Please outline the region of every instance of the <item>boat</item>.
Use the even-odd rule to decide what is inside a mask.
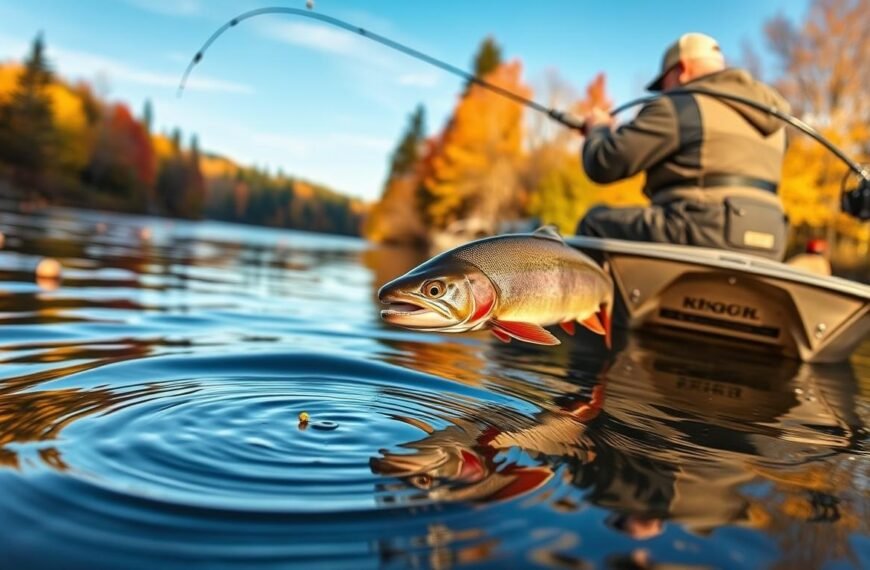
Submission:
[[[754,255],[699,247],[575,236],[565,238],[567,243],[593,258],[609,271],[614,281],[615,300],[612,320],[615,328],[646,329],[672,336],[704,336],[705,340],[773,353],[811,363],[830,363],[846,360],[870,332],[870,285],[835,277],[818,275]]]

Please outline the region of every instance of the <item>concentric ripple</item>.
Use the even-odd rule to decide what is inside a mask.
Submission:
[[[52,443],[69,474],[117,491],[182,504],[257,511],[314,512],[361,510],[383,507],[378,490],[384,478],[372,473],[369,462],[382,450],[445,428],[456,418],[471,418],[484,404],[490,404],[493,395],[452,384],[434,377],[389,366],[327,356],[296,355],[261,355],[232,358],[164,358],[109,367],[117,374],[126,375],[131,368],[141,375],[159,374],[146,382],[126,384],[121,392],[133,395],[96,414],[83,414],[64,428],[60,439]],[[193,366],[200,370],[225,370],[225,374],[190,377],[183,370]],[[298,415],[307,411],[311,420],[300,425]],[[109,370],[101,369],[92,374],[103,377]],[[178,378],[165,378],[166,370]]]

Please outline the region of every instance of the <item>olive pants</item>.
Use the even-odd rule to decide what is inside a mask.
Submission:
[[[718,202],[694,202],[686,200],[676,200],[663,204],[654,204],[648,207],[635,207],[617,208],[598,206],[589,210],[577,227],[577,235],[637,241],[667,243],[724,249],[757,255],[780,261],[784,255],[787,235],[787,220],[780,209],[744,199],[735,199]]]

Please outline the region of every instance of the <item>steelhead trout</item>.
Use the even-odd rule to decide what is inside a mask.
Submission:
[[[590,258],[566,244],[554,229],[546,227],[529,234],[509,234],[471,242],[436,256],[381,288],[378,295],[381,302],[388,305],[380,315],[388,323],[414,330],[456,333],[487,329],[505,343],[512,339],[542,345],[557,345],[561,342],[543,327],[558,324],[569,334],[573,334],[575,321],[604,337],[610,347],[610,318],[613,301],[613,284],[608,274]]]

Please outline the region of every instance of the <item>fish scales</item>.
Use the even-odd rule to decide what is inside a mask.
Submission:
[[[525,321],[533,315],[543,317],[546,325],[588,317],[597,307],[595,300],[609,295],[610,278],[588,257],[560,241],[547,237],[519,235],[503,236],[496,240],[483,240],[462,246],[454,251],[455,256],[476,266],[493,281],[500,291],[499,319]],[[603,283],[609,286],[602,290]]]

